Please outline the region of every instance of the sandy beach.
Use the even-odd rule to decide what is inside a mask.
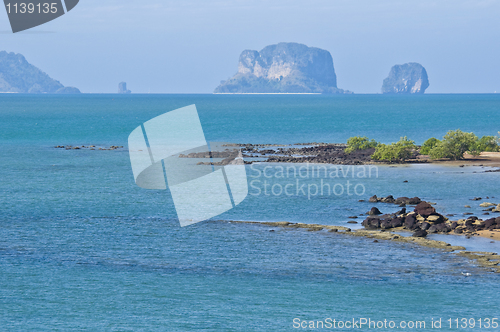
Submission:
[[[466,154],[464,155],[464,159],[460,160],[453,161],[449,160],[429,160],[430,163],[442,164],[446,165],[455,166],[481,166],[496,167],[500,167],[500,152],[483,152],[478,156],[473,156]]]
[[[500,230],[494,230],[492,231],[486,230],[482,231],[477,231],[477,233],[479,236],[493,240],[500,241]]]

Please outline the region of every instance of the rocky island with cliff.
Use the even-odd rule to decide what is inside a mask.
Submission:
[[[53,79],[43,71],[28,62],[23,55],[14,53],[8,53],[3,50],[0,54],[0,93],[34,93],[79,94],[80,90],[74,87],[66,87],[58,81]]]
[[[424,67],[418,63],[406,63],[402,65],[396,65],[391,68],[389,75],[383,82],[382,93],[387,94],[423,94],[429,86],[429,82],[427,73]]]
[[[267,46],[259,52],[254,50],[246,50],[241,53],[238,66],[238,72],[231,78],[223,82],[215,89],[214,93],[311,93],[334,94],[351,93],[350,91],[339,89],[337,85],[337,78],[335,73],[333,59],[330,53],[325,50],[296,43],[281,43]]]

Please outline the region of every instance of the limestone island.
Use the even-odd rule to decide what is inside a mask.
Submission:
[[[336,94],[353,93],[349,91],[337,88],[337,78],[335,73],[333,59],[330,53],[325,50],[296,43],[281,43],[268,46],[259,52],[254,50],[246,50],[242,52],[239,59],[238,72],[231,78],[223,82],[215,89],[214,93],[311,93]]]
[[[428,76],[424,67],[418,63],[408,63],[401,65],[396,65],[391,68],[389,75],[383,82],[382,91],[383,94],[423,94],[429,86]]]
[[[47,74],[28,62],[23,55],[2,51],[0,54],[0,93],[24,93],[75,94],[79,94],[80,90],[74,87],[65,87],[58,81],[51,78]]]

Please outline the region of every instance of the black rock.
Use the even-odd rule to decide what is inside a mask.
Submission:
[[[380,199],[380,202],[387,203],[394,203],[395,201],[394,197],[391,195],[388,196]]]
[[[411,197],[408,203],[410,205],[416,205],[422,202],[420,198],[418,197],[413,197],[412,199]]]
[[[446,233],[450,232],[451,228],[450,230],[449,226],[444,223],[439,224],[433,225],[434,226],[435,226],[438,232]]]
[[[400,204],[405,203],[403,204],[408,204],[410,200],[410,198],[406,197],[398,197],[395,202],[396,204]]]
[[[418,230],[411,235],[414,237],[426,237],[428,235],[427,231],[423,230]]]
[[[376,195],[373,196],[369,198],[369,202],[375,203],[379,201]]]
[[[369,215],[380,215],[382,214],[379,210],[378,208],[374,207],[372,207],[370,211],[366,213]]]
[[[428,230],[431,226],[429,223],[425,222],[423,222],[420,226],[421,229],[424,230]]]
[[[380,219],[378,218],[368,217],[370,218],[366,218],[362,223],[362,227],[363,226],[366,228],[372,229],[375,228],[375,229],[380,228]]]
[[[436,213],[435,208],[430,205],[429,203],[425,202],[421,202],[415,207],[414,211],[418,214],[425,218],[430,217],[428,216],[433,215]]]
[[[437,227],[436,225],[432,225],[427,231],[429,232],[427,233],[437,233],[438,231]]]
[[[453,222],[450,226],[452,230],[457,229],[455,228],[459,225],[458,224],[457,222]]]
[[[389,229],[393,227],[391,223],[391,220],[389,220],[385,219],[380,222],[380,227],[383,229]]]
[[[394,228],[403,226],[404,222],[404,220],[405,219],[397,217],[399,218],[395,218],[391,220],[391,226]]]
[[[411,216],[406,216],[405,220],[404,225],[407,229],[412,230],[416,228],[417,227],[416,220],[414,216],[415,215],[409,215]]]
[[[397,215],[406,214],[406,208],[404,208],[399,211],[395,213]]]

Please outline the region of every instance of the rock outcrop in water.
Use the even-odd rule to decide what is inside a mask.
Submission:
[[[24,56],[20,54],[10,53],[3,51],[0,54],[0,92],[23,93],[81,93],[77,88],[69,87],[64,87],[60,82],[53,79],[36,67],[27,62]]]
[[[396,65],[392,67],[388,77],[383,82],[382,93],[387,94],[423,94],[429,86],[429,83],[427,73],[424,67],[418,63],[407,63],[402,65]]]
[[[128,90],[127,87],[127,83],[125,82],[120,82],[118,86],[118,93],[121,94],[130,94],[131,92],[131,90]]]
[[[215,89],[214,93],[351,93],[337,88],[337,81],[332,56],[328,51],[296,43],[281,43],[268,46],[261,51],[247,50],[243,51],[240,56],[237,74],[222,83]]]

